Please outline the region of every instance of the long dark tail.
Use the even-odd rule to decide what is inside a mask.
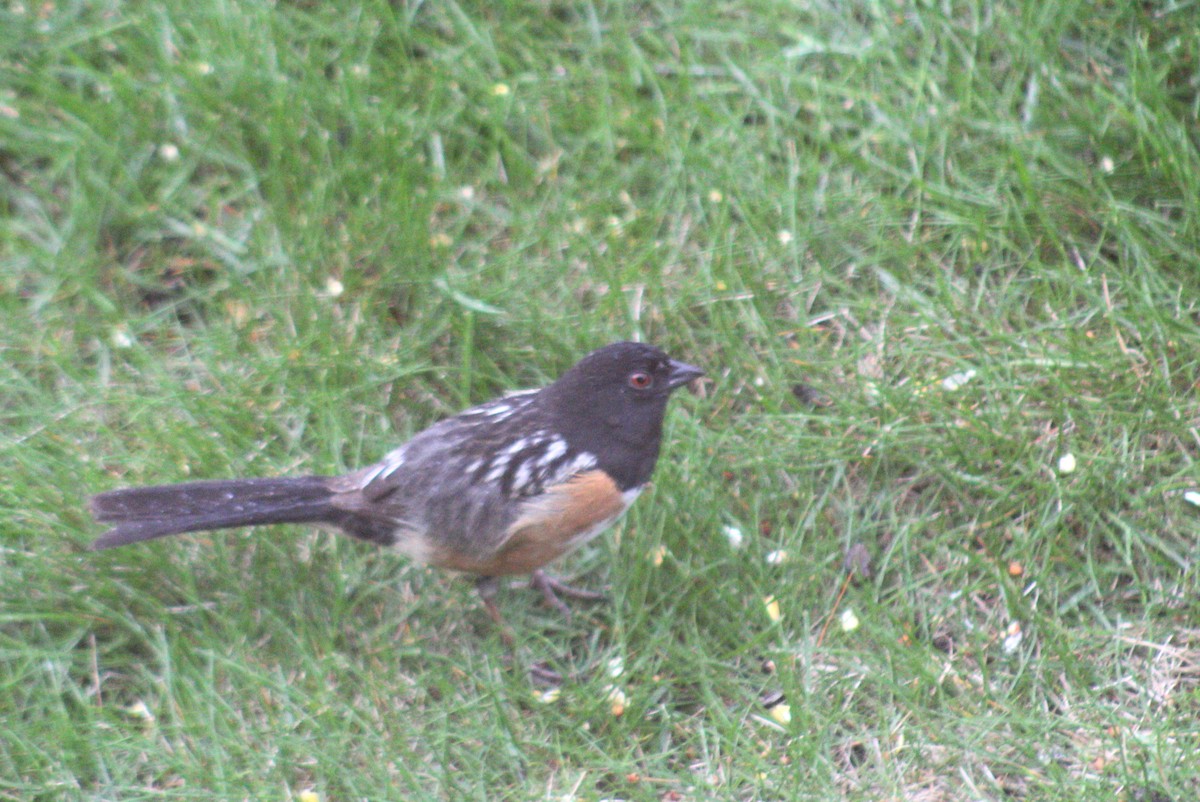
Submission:
[[[126,488],[98,494],[90,499],[90,509],[97,521],[116,524],[91,544],[91,550],[101,550],[169,535],[205,530],[278,523],[342,523],[343,515],[330,504],[333,496],[327,477],[308,476],[292,478],[261,478],[195,482],[172,485]]]

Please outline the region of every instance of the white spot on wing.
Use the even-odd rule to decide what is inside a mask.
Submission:
[[[532,476],[531,464],[527,461],[523,461],[519,466],[517,470],[512,484],[513,490],[516,494],[520,495],[529,483]]]
[[[529,405],[538,391],[537,389],[513,392],[464,411],[458,414],[462,418],[485,418],[493,422],[498,422],[506,420]],[[474,421],[479,424],[484,421]]]
[[[528,448],[536,443],[536,439],[523,437],[510,444],[501,454],[510,457]]]
[[[552,483],[562,481],[575,474],[583,472],[592,468],[597,464],[597,458],[589,452],[581,452],[562,467],[559,471],[558,476],[554,478]]]
[[[494,482],[499,480],[508,466],[508,459],[497,458],[491,469],[485,477],[485,482]]]
[[[405,448],[402,446],[386,455],[383,461],[383,468],[378,477],[382,479],[388,477],[405,464]]]
[[[567,451],[567,444],[562,438],[554,438],[546,448],[543,454],[538,461],[539,466],[543,468],[550,465],[564,455]]]
[[[404,464],[404,455],[405,447],[401,446],[389,453],[378,463],[370,469],[361,477],[360,484],[364,487],[381,478],[385,478],[393,473]]]
[[[492,463],[491,468],[486,476],[485,481],[492,482],[497,481],[501,478],[508,468],[513,456],[529,447],[535,443],[535,439],[523,437],[515,441],[502,451],[497,454]]]
[[[386,468],[385,464],[381,463],[374,466],[366,473],[362,476],[360,484],[363,488],[375,480],[382,471]]]

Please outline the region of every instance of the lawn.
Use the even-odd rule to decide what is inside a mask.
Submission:
[[[1200,796],[1200,327],[1200,28],[1195,1],[748,0],[731,2],[222,2],[7,2],[0,16],[0,800],[56,800],[1001,800],[1188,802]],[[340,472],[368,464],[429,423],[499,393],[548,381],[592,348],[617,339],[647,339],[709,374],[672,401],[655,483],[614,530],[556,568],[607,597],[564,620],[528,589],[505,589],[498,603],[516,638],[508,646],[464,580],[327,532],[296,526],[191,535],[93,554],[86,496],[112,487],[193,479]]]

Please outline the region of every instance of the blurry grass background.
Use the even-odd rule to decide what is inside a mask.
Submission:
[[[2,800],[532,799],[1194,800],[1200,792],[1200,509],[1195,504],[1200,346],[1200,29],[1195,2],[908,0],[688,2],[24,2],[0,7],[0,795]],[[83,510],[88,493],[134,483],[343,470],[375,460],[413,431],[474,401],[550,379],[591,347],[636,336],[708,369],[708,380],[673,403],[656,484],[621,526],[560,568],[611,597],[564,622],[520,590],[500,600],[518,640],[510,653],[464,583],[364,545],[299,527],[192,536],[96,555],[81,550],[100,531]],[[544,661],[566,677],[557,690],[537,685],[528,668]]]

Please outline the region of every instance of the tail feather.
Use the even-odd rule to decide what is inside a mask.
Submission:
[[[310,476],[306,477],[205,481],[162,486],[138,487],[115,490],[94,496],[90,500],[90,508],[96,520],[115,525],[90,545],[91,550],[100,550],[179,533],[265,524],[337,522],[343,515],[331,505],[332,494],[327,477]]]

